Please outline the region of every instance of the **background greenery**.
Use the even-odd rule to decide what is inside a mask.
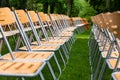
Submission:
[[[53,13],[66,14],[70,16],[76,16],[85,17],[89,20],[90,20],[90,16],[95,15],[102,12],[113,11],[120,10],[120,0],[0,0],[0,7],[7,7],[5,6],[11,7],[15,7],[17,9],[26,9],[33,10],[42,11],[46,13]]]

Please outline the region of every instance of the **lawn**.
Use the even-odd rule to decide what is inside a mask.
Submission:
[[[77,39],[75,43],[73,44],[72,49],[70,54],[70,58],[65,70],[63,72],[61,76],[60,80],[90,80],[90,74],[91,74],[89,62],[89,54],[88,43],[89,35],[89,31],[86,31],[83,33],[75,36]]]
[[[75,43],[73,45],[70,53],[70,57],[67,65],[60,78],[60,80],[90,80],[90,74],[91,74],[89,62],[89,54],[88,43],[89,35],[89,31],[85,31],[84,33],[79,34],[75,34],[76,39],[77,39]],[[31,78],[27,78],[27,80],[38,80],[38,77],[34,78],[35,77]],[[43,71],[45,74],[49,72],[48,71],[46,67],[44,70],[46,71]],[[48,77],[50,76],[48,75],[44,77],[49,79],[45,79],[48,80],[53,80]],[[6,80],[6,77],[0,77],[0,80]],[[12,76],[11,78],[9,77],[10,80],[13,80]],[[3,47],[4,49],[5,49],[5,47]],[[4,50],[2,50],[4,51],[6,50]]]

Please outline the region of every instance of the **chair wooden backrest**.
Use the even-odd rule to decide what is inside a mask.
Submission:
[[[6,36],[11,36],[16,34],[10,32],[15,29],[16,29],[16,25],[14,25],[16,22],[13,15],[11,11],[8,7],[3,7],[5,8],[0,8],[0,28],[1,26],[0,30],[2,38],[2,40],[3,38],[7,46],[8,47],[4,49],[7,50],[9,50],[10,54],[12,59],[14,59],[14,56],[13,56],[11,47],[8,41],[8,37],[7,39]],[[2,41],[0,38],[0,44],[1,48],[0,46],[0,53],[3,45],[4,46]]]
[[[35,11],[28,11],[33,22],[38,22],[38,19],[36,14]]]
[[[45,14],[42,12],[40,12],[38,13],[40,17],[42,22],[45,23],[47,21],[45,17]]]
[[[108,16],[107,16],[109,20],[110,26],[110,31],[113,32],[116,37],[120,39],[120,13],[119,12],[115,12],[113,13]]]
[[[47,22],[51,23],[51,22],[50,18],[48,14],[45,14],[45,19],[46,17]]]
[[[99,22],[99,18],[97,14],[95,17],[94,15],[95,24],[99,25],[96,27],[100,27]]]
[[[0,23],[4,30],[9,31],[8,27],[6,26],[11,25],[14,23],[15,23],[15,21],[12,14],[11,10],[7,7],[3,8],[0,8]]]
[[[18,14],[19,20],[20,20],[22,24],[28,23],[29,22],[25,12],[24,10],[16,10],[17,16]]]
[[[107,27],[104,20],[103,16],[104,14],[102,12],[100,15],[99,13],[97,20],[98,18],[98,22],[99,26],[103,29],[106,29]]]
[[[108,12],[103,14],[102,15],[102,16],[104,20],[105,26],[106,24],[106,29],[109,29],[110,25],[109,22],[109,17],[106,16],[108,16],[112,13]]]
[[[93,23],[96,24],[97,24],[96,16],[92,16]]]
[[[40,40],[38,36],[37,32],[35,28],[35,25],[32,23],[37,22],[38,22],[38,19],[36,13],[33,11],[29,11],[29,13],[26,13],[24,10],[16,10],[16,12],[18,16],[18,17],[20,20],[20,21],[23,25],[19,26],[24,29],[22,30],[24,34],[26,37],[26,42],[28,43],[28,47],[32,41],[33,40],[37,40],[37,41],[40,45]],[[26,34],[25,32],[30,32]],[[24,25],[25,23],[27,25]],[[29,42],[28,40],[29,37]],[[29,14],[29,17],[28,15]],[[31,19],[33,20],[30,20]],[[26,28],[26,26],[27,26],[27,27]],[[33,38],[33,36],[34,36],[34,37]]]
[[[95,25],[95,21],[94,16],[91,16],[91,20]]]
[[[15,23],[15,19],[14,21],[13,16],[11,13],[11,10],[9,8],[5,7],[6,8],[0,8],[0,23],[2,26],[6,25],[10,24],[9,25],[13,23]]]
[[[53,14],[49,14],[50,18],[51,16],[52,21],[56,21],[57,20],[55,15]]]

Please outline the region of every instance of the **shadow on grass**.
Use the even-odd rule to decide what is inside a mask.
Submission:
[[[76,35],[77,39],[75,43],[74,43],[70,54],[70,58],[65,70],[62,74],[61,78],[59,79],[62,80],[90,80],[90,71],[89,58],[89,54],[88,43],[88,39],[89,35],[87,35],[83,33],[84,34]],[[87,34],[89,33],[87,31],[87,33]]]

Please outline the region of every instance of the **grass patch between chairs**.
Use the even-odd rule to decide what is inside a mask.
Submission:
[[[70,53],[70,58],[65,70],[62,74],[60,80],[90,80],[90,76],[91,72],[89,62],[89,52],[88,43],[89,35],[89,31],[87,31],[78,35],[75,35],[75,36],[77,39],[75,43],[73,44],[72,49]]]

